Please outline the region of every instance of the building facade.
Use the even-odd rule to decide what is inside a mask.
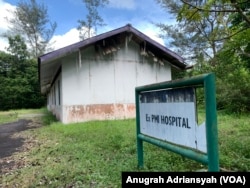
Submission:
[[[116,119],[135,118],[135,87],[143,85],[171,80],[171,71],[173,67],[177,69],[183,70],[188,67],[184,62],[182,58],[168,49],[154,41],[134,28],[130,24],[123,27],[91,38],[55,51],[44,55],[38,58],[39,68],[39,76],[42,93],[47,95],[47,108],[55,114],[58,119],[65,124],[73,122],[81,122],[93,120]]]

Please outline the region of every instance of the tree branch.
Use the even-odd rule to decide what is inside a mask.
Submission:
[[[250,29],[250,28],[241,28],[243,29],[239,30],[236,32],[226,37],[218,39],[213,40],[217,42],[224,40],[229,39],[234,36],[241,32],[246,31],[244,30]]]
[[[245,56],[249,58],[250,58],[250,54],[245,52],[244,52],[240,53],[240,54]]]
[[[181,0],[181,2],[183,2],[185,4],[189,5],[191,7],[200,11],[204,11],[205,13],[205,11],[212,12],[234,12],[234,13],[239,11],[231,9],[218,10],[214,9],[208,10],[194,5],[184,0]]]
[[[245,15],[243,11],[240,7],[236,2],[235,0],[231,0],[232,6],[234,6],[237,11],[248,24],[250,27],[250,19]]]

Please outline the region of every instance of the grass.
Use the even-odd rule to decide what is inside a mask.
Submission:
[[[223,166],[234,171],[250,171],[250,118],[249,114],[243,115],[222,114],[218,116],[219,126],[219,135],[220,157],[220,161]]]
[[[43,122],[47,125],[35,130],[25,131],[26,137],[33,137],[36,141],[36,145],[29,152],[21,153],[15,156],[17,160],[25,160],[25,166],[10,173],[2,176],[3,187],[11,187],[15,186],[28,187],[93,187],[109,188],[121,187],[121,171],[166,171],[170,172],[177,171],[195,171],[208,168],[199,163],[162,149],[150,144],[144,143],[144,169],[137,169],[136,134],[135,119],[106,121],[96,121],[64,125],[56,121],[51,114],[47,113],[47,116],[43,117]],[[250,119],[248,115],[235,115],[218,112],[219,149],[220,157],[220,167],[229,171],[250,171]]]
[[[21,119],[23,115],[30,114],[35,114],[46,113],[47,110],[44,108],[40,108],[42,109],[24,109],[14,110],[4,111],[0,111],[0,125],[6,123],[8,123],[16,121],[19,119]]]

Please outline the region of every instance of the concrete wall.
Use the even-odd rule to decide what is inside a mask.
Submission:
[[[61,104],[60,109],[53,109],[58,113],[62,113],[62,116],[58,115],[63,123],[78,122],[102,119],[110,119],[135,118],[135,87],[147,84],[170,80],[171,80],[171,70],[169,65],[166,61],[164,65],[160,65],[158,62],[154,62],[154,58],[150,55],[146,56],[141,56],[139,46],[132,41],[128,45],[121,46],[119,50],[106,54],[96,52],[93,46],[80,51],[80,53],[75,53],[63,59],[61,78],[57,78],[61,80]]]

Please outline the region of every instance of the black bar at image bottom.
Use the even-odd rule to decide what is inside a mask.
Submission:
[[[176,187],[180,185],[185,186],[199,187],[215,187],[213,186],[220,187],[238,187],[236,188],[245,187],[250,187],[250,173],[246,172],[122,172],[122,188],[128,188],[135,185],[137,187]]]

